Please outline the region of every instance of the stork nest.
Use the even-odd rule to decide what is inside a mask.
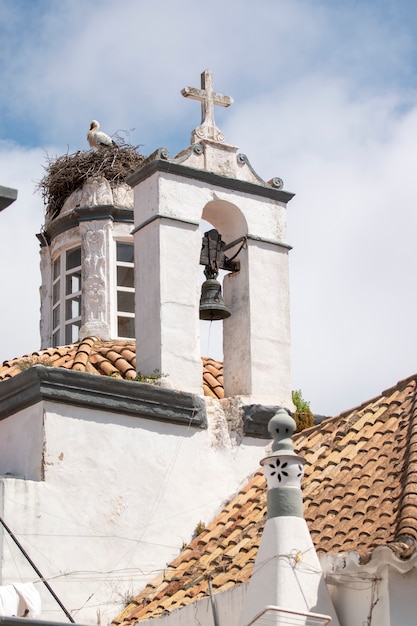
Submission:
[[[43,199],[46,206],[45,214],[47,222],[53,219],[60,211],[65,201],[71,193],[82,187],[89,178],[100,176],[105,177],[113,189],[122,183],[127,176],[135,171],[142,163],[145,157],[138,151],[138,147],[134,147],[128,144],[123,144],[116,147],[99,148],[98,150],[80,151],[54,158],[47,158],[48,162],[44,168],[45,174],[36,186]]]

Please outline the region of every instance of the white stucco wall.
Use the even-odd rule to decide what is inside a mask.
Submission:
[[[340,621],[341,626],[356,626],[364,624],[368,626],[416,626],[417,555],[406,560],[402,560],[396,557],[393,551],[387,547],[378,547],[374,551],[369,562],[361,565],[358,556],[354,553],[339,555],[330,555],[321,559],[322,566],[325,571],[329,590]]]
[[[148,370],[159,369],[169,375],[169,383],[175,388],[199,393],[201,382],[201,364],[199,360],[199,263],[202,239],[197,227],[202,219],[209,221],[220,233],[225,244],[240,240],[227,254],[230,258],[239,248],[242,237],[249,236],[245,248],[238,257],[241,263],[240,272],[224,279],[224,299],[233,316],[224,321],[223,333],[225,396],[244,396],[247,402],[291,406],[289,293],[288,274],[288,249],[285,244],[286,230],[286,205],[271,198],[192,179],[176,174],[158,171],[138,183],[135,190],[136,337],[141,349],[141,358]]]
[[[17,476],[32,481],[42,480],[43,471],[42,461],[44,436],[43,421],[43,409],[41,404],[36,404],[15,415],[11,418],[0,421],[0,475],[8,475]]]
[[[157,622],[153,619],[144,620],[140,622],[141,626],[176,626],[213,626],[215,623],[213,613],[213,603],[214,603],[219,626],[237,626],[240,618],[241,612],[247,593],[247,584],[241,584],[229,590],[213,594],[213,600],[208,596],[197,602],[190,604],[183,608],[174,611],[168,615],[159,618]]]
[[[400,561],[386,551],[382,558],[377,557],[378,563],[375,562],[360,566],[351,564],[328,575],[328,586],[337,614],[341,626],[416,626],[416,598],[417,579],[416,558],[409,561]],[[160,618],[156,623],[154,619],[145,620],[139,623],[144,626],[158,625],[165,626],[213,626],[214,622],[211,599],[208,594],[205,598]],[[248,595],[248,584],[241,584],[223,592],[213,594],[219,626],[238,626],[242,610]],[[328,560],[322,559],[323,569],[328,569]]]
[[[226,425],[220,423],[219,411],[208,431],[107,412],[52,403],[48,401],[0,421],[0,469],[3,474],[31,475],[29,480],[7,476],[2,478],[3,488],[2,508],[4,519],[16,534],[64,604],[79,623],[96,623],[98,610],[102,625],[111,620],[122,607],[127,593],[136,593],[177,555],[183,543],[189,541],[198,521],[209,522],[222,504],[258,466],[266,441],[246,439],[238,447],[228,439]],[[1,572],[2,585],[18,580],[35,581],[37,577],[12,542],[5,538]],[[36,584],[43,597],[43,619],[67,620],[42,585]],[[27,436],[35,444],[27,459],[18,453],[21,442]],[[13,448],[14,454],[8,454],[7,448]]]
[[[400,625],[403,626],[411,626],[417,623],[417,600],[416,596],[417,584],[417,568],[407,571],[402,571],[392,568],[390,574],[388,586],[389,587],[390,609],[390,626]]]

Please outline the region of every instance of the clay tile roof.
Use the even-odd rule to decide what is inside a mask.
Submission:
[[[295,435],[294,442],[297,452],[307,460],[303,488],[305,517],[318,554],[357,551],[363,563],[371,558],[373,550],[379,546],[388,546],[399,559],[407,559],[413,554],[417,545],[417,375],[397,384],[369,402]],[[113,621],[114,625],[133,626],[134,622],[156,617],[207,596],[209,578],[214,591],[224,590],[250,578],[265,520],[266,508],[265,479],[259,470],[222,511],[178,556],[167,568],[158,581],[147,585]]]
[[[39,364],[46,366],[59,367],[84,372],[133,380],[136,376],[136,346],[134,341],[103,341],[95,337],[88,337],[80,342],[60,347],[41,350],[24,356],[5,361],[0,366],[0,381],[13,377],[22,371],[34,365]],[[219,398],[224,398],[223,383],[223,367],[222,363],[209,358],[203,358],[203,387],[204,395]]]

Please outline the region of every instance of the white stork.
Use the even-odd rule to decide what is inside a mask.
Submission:
[[[94,148],[105,147],[113,147],[117,146],[117,145],[110,136],[103,132],[98,130],[100,125],[98,121],[92,120],[90,125],[90,129],[87,134],[87,139],[89,143],[90,147]]]

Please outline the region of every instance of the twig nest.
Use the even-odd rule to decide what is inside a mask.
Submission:
[[[46,222],[50,222],[60,213],[66,199],[75,191],[80,190],[88,179],[106,178],[112,190],[120,187],[126,177],[140,167],[145,157],[139,152],[137,147],[126,145],[104,148],[96,150],[80,151],[73,154],[66,154],[56,158],[48,158],[48,163],[45,167],[45,174],[37,186],[43,198],[46,208],[45,214]]]

